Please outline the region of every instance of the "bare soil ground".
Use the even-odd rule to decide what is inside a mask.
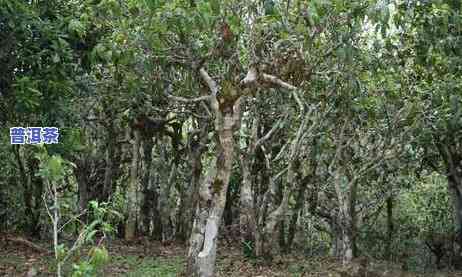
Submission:
[[[284,277],[294,276],[317,277],[353,277],[372,276],[407,277],[420,276],[451,277],[462,276],[462,273],[437,272],[420,275],[413,273],[400,271],[396,266],[377,262],[370,266],[371,271],[362,271],[355,267],[345,268],[335,259],[327,257],[308,257],[293,255],[274,258],[271,262],[245,258],[237,247],[224,247],[219,250],[217,268],[219,277],[244,277],[248,276],[261,277],[279,276]],[[165,245],[155,242],[128,244],[121,241],[110,241],[106,245],[111,257],[110,262],[99,276],[130,276],[134,277],[153,276],[181,276],[185,262],[186,246],[173,243]],[[53,255],[40,250],[49,248],[45,242],[32,242],[37,248],[18,241],[10,241],[0,238],[0,276],[26,276],[34,271],[35,276],[54,276]],[[88,249],[84,249],[80,252],[83,256],[87,253]],[[71,276],[68,272],[64,276]],[[70,267],[66,267],[69,273]]]

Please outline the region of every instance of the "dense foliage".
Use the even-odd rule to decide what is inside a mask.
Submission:
[[[238,243],[247,258],[269,260],[292,251],[313,255],[332,255],[347,264],[360,255],[401,264],[412,270],[423,271],[433,267],[459,269],[462,265],[462,67],[462,23],[461,2],[450,0],[426,1],[337,1],[139,0],[65,0],[32,1],[0,0],[0,169],[0,232],[21,234],[53,242],[57,271],[73,271],[74,276],[96,275],[108,260],[106,240],[118,238],[134,242],[138,236],[165,242],[176,240],[188,244],[186,276],[214,276],[218,241]],[[60,129],[59,143],[42,145],[10,144],[10,127],[54,126]],[[95,247],[71,267],[68,258],[90,243]],[[63,237],[73,243],[60,242]]]

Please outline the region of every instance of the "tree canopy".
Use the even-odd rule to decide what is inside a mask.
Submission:
[[[424,1],[402,0],[389,1],[211,0],[70,0],[27,1],[5,0],[0,2],[0,147],[0,230],[10,240],[43,251],[30,240],[52,243],[57,276],[92,276],[103,271],[111,256],[107,250],[115,238],[132,244],[143,237],[146,250],[152,241],[180,243],[186,250],[180,270],[187,276],[217,276],[222,250],[236,245],[244,259],[270,261],[297,253],[335,257],[345,268],[361,257],[403,265],[405,270],[423,272],[445,268],[459,271],[462,257],[462,23],[461,2],[452,0]],[[29,144],[33,127],[58,127],[59,143]],[[18,127],[24,128],[25,143],[12,143]],[[77,252],[92,244],[89,255],[73,260]]]

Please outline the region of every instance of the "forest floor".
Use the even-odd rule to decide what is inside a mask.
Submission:
[[[346,276],[350,277],[363,276],[354,273],[344,274],[337,270],[342,266],[334,259],[326,257],[310,257],[290,255],[274,259],[271,263],[265,263],[255,259],[245,259],[237,247],[223,247],[219,250],[217,264],[218,276],[235,277],[244,277],[248,276],[261,277],[279,276],[284,277],[298,276],[311,277],[341,277]],[[101,276],[120,276],[139,277],[148,276],[169,277],[180,276],[185,264],[186,247],[176,244],[163,245],[159,243],[139,244],[128,245],[120,241],[111,241],[107,246],[111,258],[109,263],[105,268]],[[37,272],[29,276],[53,276],[53,256],[39,251],[29,245],[19,242],[13,242],[0,239],[0,276],[27,276],[33,271]],[[458,276],[462,277],[462,273],[435,272],[431,274],[419,275],[414,273],[398,271],[387,275],[364,275],[369,276],[411,277],[424,276],[452,277]],[[45,247],[44,243],[34,242],[34,245]],[[86,253],[87,249],[81,253]]]

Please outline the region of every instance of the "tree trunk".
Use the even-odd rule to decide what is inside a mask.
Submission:
[[[458,235],[458,240],[462,245],[462,155],[454,149],[449,147],[449,143],[438,141],[436,143],[441,156],[442,157],[446,167],[446,174],[449,188],[448,188],[452,198],[453,203],[453,207],[456,226],[456,231]]]
[[[393,197],[391,196],[389,197],[388,197],[386,201],[387,217],[387,237],[385,253],[386,259],[391,260],[392,260],[392,246],[394,229],[393,212]]]
[[[239,99],[233,103],[231,112],[228,108],[218,107],[218,103],[213,103],[216,117],[215,127],[218,137],[216,154],[211,163],[205,180],[200,187],[199,198],[200,196],[190,241],[190,245],[188,255],[187,269],[186,270],[187,276],[198,277],[210,277],[215,276],[215,265],[218,235],[226,200],[226,196],[234,158],[234,142],[233,133],[237,123],[240,118],[239,103]]]
[[[127,217],[125,225],[125,239],[129,241],[135,238],[136,229],[137,207],[138,178],[138,166],[139,154],[140,138],[140,134],[138,130],[134,130],[133,155],[132,159],[132,163],[130,171],[130,179],[129,184],[127,190]]]
[[[355,216],[353,211],[354,207],[344,207],[339,214],[341,218],[339,219],[341,229],[343,246],[342,253],[342,260],[344,264],[351,262],[356,255],[356,249],[355,230],[356,226],[355,225]],[[341,204],[350,206],[352,204],[350,196],[348,196],[343,201],[347,202]]]
[[[113,128],[112,123],[108,129],[107,145],[105,161],[106,165],[105,168],[105,172],[103,186],[103,191],[100,201],[107,201],[112,194],[113,183],[114,177],[114,170],[115,146],[116,142],[115,141],[117,137]]]
[[[264,238],[265,240],[264,229],[268,213],[268,203],[270,195],[271,186],[274,185],[275,179],[271,178],[267,168],[263,166],[264,162],[264,157],[257,155],[256,163],[258,163],[258,168],[261,169],[257,171],[256,187],[254,207],[255,219],[256,223],[255,227],[254,240],[254,253],[256,257],[264,257]]]
[[[255,195],[253,191],[253,184],[254,178],[252,177],[252,173],[258,174],[258,172],[252,172],[252,169],[255,164],[258,157],[257,152],[258,143],[262,143],[263,139],[258,139],[258,135],[259,121],[258,114],[255,114],[250,131],[250,141],[248,142],[247,151],[241,153],[240,158],[242,181],[240,191],[240,207],[239,222],[241,242],[244,249],[244,253],[250,254],[249,252],[257,253],[256,248],[256,237],[261,240],[261,236],[256,233],[262,231],[257,228],[257,212],[254,206],[256,202]],[[268,134],[266,140],[271,134],[271,130]]]
[[[334,257],[342,257],[343,243],[343,238],[342,231],[338,224],[339,223],[333,222],[330,224],[331,230],[331,244],[330,255]],[[336,215],[333,215],[332,218],[336,218]]]
[[[454,221],[456,226],[455,235],[456,233],[454,248],[454,268],[459,271],[462,267],[459,261],[462,256],[462,192],[461,194],[462,184],[457,182],[457,180],[462,180],[462,178],[454,178],[451,176],[449,176],[448,179],[449,190],[453,204]]]
[[[188,147],[188,154],[191,171],[190,172],[191,179],[189,183],[186,183],[180,192],[180,205],[178,210],[177,231],[177,238],[186,242],[190,235],[194,219],[194,213],[198,199],[198,193],[200,181],[202,174],[202,158],[203,154],[206,149],[207,134],[207,130],[206,126],[203,126],[196,136],[192,133],[189,140]]]
[[[23,187],[23,195],[24,199],[25,211],[27,218],[27,232],[32,236],[39,236],[40,230],[40,213],[43,200],[42,201],[43,184],[42,179],[34,175],[38,169],[38,162],[36,159],[32,159],[27,162],[27,160],[21,156],[21,149],[19,145],[13,147],[13,151],[15,155],[16,161],[18,165],[19,173]],[[27,166],[29,170],[25,170]]]
[[[281,171],[271,182],[270,195],[267,199],[263,201],[263,206],[269,204],[271,212],[269,214],[260,235],[261,242],[256,243],[259,253],[269,258],[273,255],[271,242],[275,242],[284,240],[284,230],[277,232],[276,228],[283,219],[286,214],[288,207],[288,203],[291,191],[296,181],[296,175],[300,167],[299,156],[301,143],[307,133],[310,133],[306,129],[311,112],[305,114],[304,109],[301,109],[300,114],[303,118],[301,123],[298,128],[295,138],[291,141],[288,161],[287,174],[285,184],[281,182],[281,187],[275,186],[277,178],[285,171]],[[276,205],[278,198],[282,200]],[[279,232],[279,236],[273,236]],[[272,201],[267,202],[270,198]]]
[[[457,182],[457,178],[454,178],[451,176],[448,177],[448,182],[449,190],[453,204],[454,217],[456,228],[456,232],[458,232],[459,236],[462,236],[462,194],[461,192],[462,188],[462,184],[458,183]]]
[[[179,210],[179,214],[177,236],[181,241],[186,241],[190,234],[192,226],[194,219],[194,209],[197,204],[197,199],[198,187],[200,180],[202,172],[202,164],[200,154],[199,157],[193,158],[191,160],[191,180],[187,188],[185,188],[180,200],[181,201]]]
[[[355,240],[354,236],[355,222],[355,208],[356,184],[344,179],[342,174],[339,169],[335,172],[334,181],[335,189],[339,205],[339,220],[342,237],[342,260],[344,264],[351,262],[354,257],[355,253]],[[345,187],[341,182],[348,182]]]
[[[33,202],[32,223],[33,228],[32,231],[34,235],[40,236],[41,227],[40,222],[40,216],[42,209],[43,197],[42,199],[43,189],[44,187],[43,182],[41,178],[34,175],[33,180]]]
[[[343,245],[342,256],[342,260],[344,264],[351,262],[354,257],[355,246],[355,242],[351,228],[346,227],[348,228],[344,228],[343,233]]]
[[[7,218],[9,208],[7,208],[8,200],[6,193],[1,188],[0,193],[0,233],[2,233],[6,231],[8,226],[8,216]],[[10,183],[10,185],[15,185],[12,183]]]
[[[284,216],[280,221],[277,226],[278,242],[278,251],[282,253],[286,248],[286,222]]]
[[[154,192],[151,187],[150,177],[152,161],[152,151],[154,143],[151,137],[143,137],[143,151],[144,173],[141,182],[142,191],[143,195],[141,207],[141,219],[143,227],[143,233],[146,235],[150,235],[151,229],[152,209],[156,209],[157,207],[156,203],[154,203]]]
[[[274,243],[278,242],[279,238],[277,230],[278,223],[281,221],[287,210],[288,206],[289,194],[290,190],[286,187],[282,188],[282,197],[281,201],[278,205],[274,202],[276,194],[274,183],[272,186],[273,193],[272,191],[273,204],[269,203],[273,208],[266,219],[261,233],[259,237],[261,241],[257,242],[257,246],[258,250],[257,255],[269,259],[274,255]],[[287,180],[294,181],[293,177],[293,170],[289,169]],[[285,186],[284,185],[281,181],[281,186]],[[287,184],[291,184],[289,181]]]
[[[57,269],[56,267],[57,276],[60,277],[62,276],[61,271],[62,262],[59,257],[59,248],[58,250],[59,244],[58,238],[59,234],[59,222],[60,218],[59,209],[59,201],[58,196],[57,185],[54,181],[50,186],[50,182],[48,186],[52,189],[53,196],[52,194],[53,200],[53,214],[52,218],[53,228],[53,240],[55,259],[57,263]]]
[[[167,171],[167,168],[165,169],[167,174],[165,181],[161,187],[161,191],[159,195],[160,196],[159,200],[162,230],[162,241],[167,241],[171,239],[174,234],[174,227],[172,223],[171,216],[172,208],[170,203],[170,199],[171,189],[176,176],[176,164],[172,161],[170,164],[170,171]]]
[[[74,173],[78,187],[78,206],[79,214],[83,215],[79,218],[83,223],[87,223],[88,214],[87,216],[86,209],[88,208],[88,204],[90,200],[90,191],[88,186],[91,182],[90,178],[91,170],[91,160],[93,157],[89,154],[76,158],[75,161],[76,166],[74,169]]]
[[[87,207],[89,199],[88,190],[88,174],[86,169],[87,161],[86,159],[76,159],[75,164],[76,162],[76,168],[74,168],[74,172],[78,188],[78,208],[79,214],[83,214],[81,215],[80,220],[85,223],[87,218],[85,211]]]
[[[242,182],[240,192],[240,215],[239,219],[240,223],[240,229],[241,241],[245,251],[251,250],[253,251],[255,239],[253,234],[256,234],[256,221],[254,211],[254,201],[252,191],[252,180],[249,163],[243,155],[241,158]],[[246,249],[250,247],[252,249]]]
[[[305,195],[309,182],[309,178],[315,174],[316,168],[317,167],[313,167],[312,172],[313,175],[309,176],[305,176],[301,181],[299,185],[295,206],[289,223],[287,239],[285,251],[289,252],[292,247],[296,232],[298,228],[298,221],[300,214],[303,210],[305,201]]]
[[[234,224],[235,223],[236,215],[235,209],[237,200],[239,196],[239,191],[236,191],[231,185],[231,181],[229,186],[228,184],[227,198],[223,216],[223,224],[225,229],[230,230]]]
[[[285,248],[285,235],[286,227],[285,216],[282,216],[278,221],[275,228],[274,232],[275,236],[275,239],[270,241],[276,242],[277,240],[277,243],[272,244],[272,254],[277,253],[281,253]],[[277,199],[278,203],[281,203],[283,199],[284,190],[283,186],[278,188],[279,189],[277,193]],[[288,203],[286,209],[284,213],[288,211],[289,209]],[[293,183],[292,185],[294,187],[295,187]]]
[[[152,220],[153,228],[152,235],[153,239],[160,241],[162,240],[162,235],[163,231],[162,224],[162,216],[160,210],[160,185],[161,179],[158,172],[155,174],[151,174],[151,190],[149,193],[150,197],[152,197],[152,205],[151,209],[152,213]],[[156,167],[157,170],[160,167]]]

